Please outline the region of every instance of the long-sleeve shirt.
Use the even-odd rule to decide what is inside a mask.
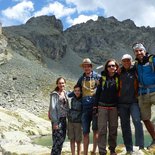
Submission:
[[[50,104],[49,108],[50,116],[52,123],[54,123],[54,125],[57,125],[59,123],[59,119],[62,117],[67,117],[67,113],[69,109],[68,98],[66,92],[65,94],[65,98],[61,98],[58,93],[58,92],[55,91],[51,93],[50,96]]]
[[[117,106],[118,100],[118,75],[116,72],[115,75],[111,77],[109,76],[103,71],[101,74],[101,76],[98,87],[97,88],[96,94],[96,98],[94,106],[100,106],[109,107],[113,107]]]
[[[136,69],[135,67],[131,67],[131,68],[127,70],[123,67],[121,68],[120,79],[119,100],[119,104],[126,104],[137,103],[138,89],[138,81],[137,76]]]

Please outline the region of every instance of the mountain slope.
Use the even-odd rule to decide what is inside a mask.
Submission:
[[[27,107],[28,110],[32,108],[39,112],[38,106],[43,110],[45,106],[47,111],[48,104],[49,100],[48,96],[51,88],[50,87],[54,88],[55,84],[55,79],[59,76],[65,76],[69,82],[67,87],[72,90],[72,85],[77,81],[78,77],[82,74],[82,70],[79,65],[84,57],[90,57],[95,65],[94,70],[99,65],[104,64],[107,59],[112,58],[119,60],[124,52],[133,55],[132,49],[131,47],[134,42],[139,41],[143,41],[149,51],[153,53],[155,49],[155,28],[145,27],[136,27],[133,21],[129,20],[130,19],[120,22],[115,17],[105,18],[100,16],[96,22],[91,20],[86,23],[76,25],[71,27],[64,31],[63,30],[63,26],[61,21],[55,18],[55,16],[42,16],[38,17],[34,17],[28,20],[25,24],[17,26],[7,27],[3,27],[3,38],[6,38],[7,44],[6,50],[13,58],[0,67],[1,75],[1,95],[2,99],[1,105],[9,106],[11,107],[12,103],[17,106],[19,105],[23,108]],[[12,100],[11,94],[13,90],[14,97]],[[28,108],[27,104],[29,105],[33,105],[33,107]],[[15,98],[21,98],[21,96],[27,96],[17,100]],[[47,95],[44,99],[43,94]]]

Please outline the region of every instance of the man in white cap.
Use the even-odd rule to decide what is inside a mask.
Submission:
[[[140,111],[138,103],[138,83],[137,74],[135,69],[132,64],[132,59],[131,55],[127,54],[124,54],[121,60],[122,66],[120,69],[120,83],[119,98],[119,102],[118,107],[121,123],[122,132],[123,136],[124,143],[126,148],[127,154],[132,154],[133,150],[133,145],[131,127],[130,121],[130,117],[131,115],[132,119],[135,129],[135,145],[140,147],[138,148],[140,149],[144,149],[144,136],[142,124],[141,122]]]
[[[79,79],[77,83],[81,88],[82,90],[82,108],[83,106],[82,115],[82,123],[83,133],[84,151],[84,155],[87,155],[88,153],[89,139],[89,135],[91,122],[92,122],[93,138],[93,150],[91,153],[91,155],[95,155],[97,144],[97,135],[98,137],[97,130],[97,116],[93,116],[93,106],[95,99],[95,94],[98,83],[99,78],[100,80],[100,75],[93,71],[93,65],[90,59],[89,58],[85,58],[80,66],[83,70],[84,72],[82,76]]]
[[[132,48],[136,57],[136,66],[138,75],[139,87],[139,98],[138,96],[141,113],[141,116],[144,123],[148,131],[152,138],[152,143],[147,147],[148,149],[155,145],[155,131],[153,123],[151,121],[151,108],[155,103],[155,56],[148,53],[147,53],[145,48],[143,44],[141,43],[135,43]]]

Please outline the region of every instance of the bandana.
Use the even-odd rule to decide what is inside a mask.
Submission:
[[[143,44],[141,43],[137,43],[132,47],[134,51],[137,49],[142,49],[140,50],[146,51],[146,50]]]

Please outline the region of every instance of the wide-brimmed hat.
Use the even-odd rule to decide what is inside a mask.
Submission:
[[[85,60],[84,58],[82,64],[80,64],[80,67],[84,67],[82,66],[86,64],[93,66],[93,65],[90,59],[89,58],[85,58]]]
[[[132,62],[132,56],[128,54],[124,54],[121,59],[121,60],[128,59]]]

